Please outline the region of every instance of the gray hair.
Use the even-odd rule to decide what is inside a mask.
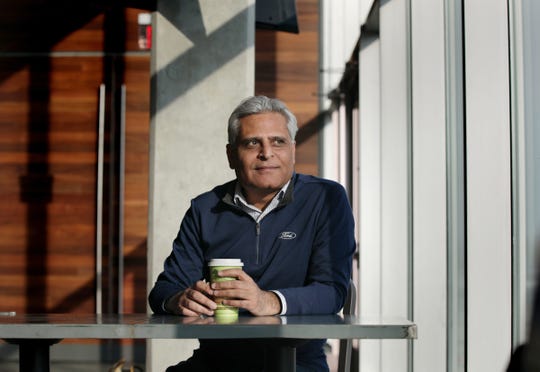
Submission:
[[[228,141],[230,145],[235,145],[240,129],[240,119],[251,115],[270,112],[280,113],[287,120],[287,127],[290,137],[294,141],[297,131],[298,131],[297,120],[293,113],[289,110],[283,102],[278,99],[273,98],[269,98],[265,96],[253,96],[245,99],[238,105],[229,118],[228,123]]]

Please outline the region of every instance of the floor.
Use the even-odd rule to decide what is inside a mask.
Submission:
[[[51,363],[50,372],[109,372],[111,366],[102,365],[91,363],[78,364],[70,363]],[[14,362],[0,362],[0,370],[3,372],[19,372],[18,363]]]
[[[108,372],[112,371],[110,366],[91,363],[78,364],[68,363],[51,363],[50,372]],[[0,362],[0,371],[5,372],[19,372],[18,363],[12,362]],[[337,361],[334,365],[329,359],[330,371],[333,372],[337,370]],[[144,371],[141,369],[134,369],[134,372]],[[126,368],[121,371],[129,371],[129,368]]]
[[[82,363],[64,362],[58,362],[52,361],[51,363],[50,372],[121,372],[130,371],[130,365],[126,364],[122,370],[118,369],[114,370],[112,365],[107,365],[96,363],[80,362]],[[19,372],[18,362],[14,361],[0,361],[0,372]],[[337,371],[337,355],[329,350],[331,349],[327,349],[327,357],[330,369],[331,372]],[[144,372],[144,366],[135,366],[132,372]]]

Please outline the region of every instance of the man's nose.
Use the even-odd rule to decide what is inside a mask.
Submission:
[[[266,141],[263,141],[261,144],[260,152],[259,154],[259,158],[263,159],[267,159],[273,156],[273,149],[270,143]]]

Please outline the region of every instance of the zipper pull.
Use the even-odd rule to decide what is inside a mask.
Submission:
[[[259,254],[260,254],[259,250],[260,238],[260,223],[258,222],[256,222],[256,244],[255,242],[256,263],[258,266],[260,258]]]

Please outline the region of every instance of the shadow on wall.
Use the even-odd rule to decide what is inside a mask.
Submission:
[[[243,10],[208,35],[203,21],[198,0],[190,0],[185,2],[171,1],[163,1],[158,4],[160,13],[166,15],[174,14],[178,16],[168,21],[177,26],[179,31],[187,37],[195,45],[162,68],[152,78],[151,86],[157,86],[157,81],[168,80],[178,82],[178,84],[168,85],[172,90],[159,100],[159,106],[155,107],[153,112],[159,112],[180,96],[249,48],[254,47],[254,38],[246,33],[247,45],[230,38],[232,31],[240,29],[248,29],[246,23],[247,15],[255,11],[252,6]],[[197,66],[197,69],[186,69],[179,66]],[[192,21],[195,16],[197,22]]]

